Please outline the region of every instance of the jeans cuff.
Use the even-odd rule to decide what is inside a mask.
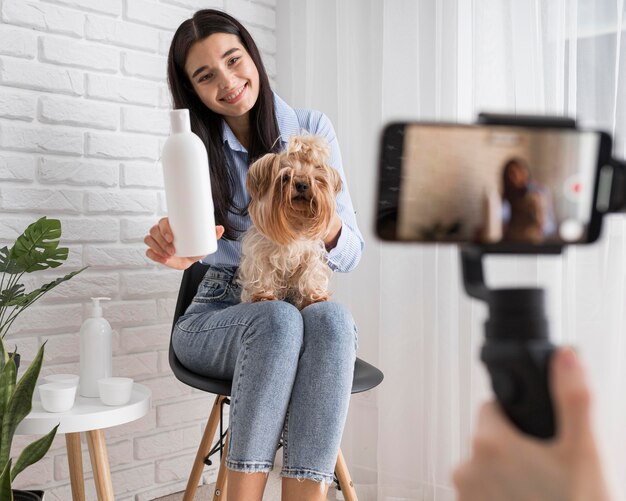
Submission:
[[[327,484],[331,484],[334,480],[334,475],[320,472],[313,470],[302,468],[289,468],[283,467],[281,474],[282,477],[291,478],[295,478],[299,480],[311,480],[317,482],[322,482]]]
[[[249,461],[243,461],[226,459],[225,463],[226,467],[230,470],[247,473],[270,472],[273,468],[273,463],[269,462]]]

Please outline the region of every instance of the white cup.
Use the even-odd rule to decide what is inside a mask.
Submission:
[[[78,386],[79,382],[79,376],[72,374],[51,374],[42,378],[42,383],[63,383],[70,384],[74,386]]]
[[[118,406],[126,404],[130,400],[133,386],[133,378],[117,377],[110,377],[108,378],[103,378],[98,380],[98,384],[100,399],[105,405],[114,406]]]
[[[46,411],[55,413],[68,411],[73,407],[77,390],[77,386],[73,385],[70,383],[62,383],[57,382],[53,383],[46,383],[39,386],[39,392],[42,406]]]

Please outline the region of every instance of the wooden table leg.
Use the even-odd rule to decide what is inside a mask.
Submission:
[[[89,450],[98,500],[101,501],[115,501],[113,491],[109,464],[104,434],[102,429],[87,431],[87,435]]]
[[[69,471],[71,483],[72,497],[72,501],[85,501],[84,475],[83,472],[82,455],[80,433],[67,433],[65,434],[68,457]]]

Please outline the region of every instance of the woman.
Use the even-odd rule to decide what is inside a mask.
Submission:
[[[538,244],[554,232],[554,218],[548,204],[548,196],[546,192],[531,180],[529,169],[524,161],[518,158],[513,158],[506,163],[503,170],[503,206],[504,214],[503,218],[505,223],[504,232],[504,240]]]
[[[280,438],[283,442],[283,500],[324,500],[332,477],[348,407],[356,350],[356,327],[350,313],[338,303],[321,302],[299,310],[284,301],[270,301],[242,304],[236,278],[241,248],[238,238],[251,224],[245,209],[249,200],[244,184],[248,165],[267,152],[282,150],[291,136],[304,130],[327,138],[332,151],[331,165],[339,171],[344,187],[337,198],[337,210],[325,241],[329,265],[334,271],[348,272],[358,264],[363,246],[342,169],[339,149],[332,125],[323,114],[309,110],[294,110],[273,93],[258,50],[247,30],[233,17],[217,10],[202,10],[181,25],[173,37],[168,60],[168,78],[175,108],[189,108],[192,128],[207,146],[217,226],[218,252],[203,259],[210,266],[191,305],[173,331],[173,348],[183,364],[198,374],[233,380],[230,414],[230,437],[226,466],[230,469],[228,500],[261,500]],[[151,228],[145,241],[149,248],[146,253],[150,259],[176,269],[186,269],[199,259],[176,257],[171,229],[166,218]]]

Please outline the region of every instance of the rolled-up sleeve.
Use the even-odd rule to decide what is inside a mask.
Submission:
[[[331,151],[330,165],[339,172],[342,182],[342,188],[336,199],[337,213],[342,221],[342,226],[339,238],[336,246],[328,252],[328,262],[331,269],[337,272],[348,272],[354,269],[360,261],[364,246],[364,240],[357,226],[356,215],[351,199],[342,164],[341,152],[331,120],[322,113],[318,112],[311,116],[312,122],[318,121],[308,130],[312,133],[327,138]]]

